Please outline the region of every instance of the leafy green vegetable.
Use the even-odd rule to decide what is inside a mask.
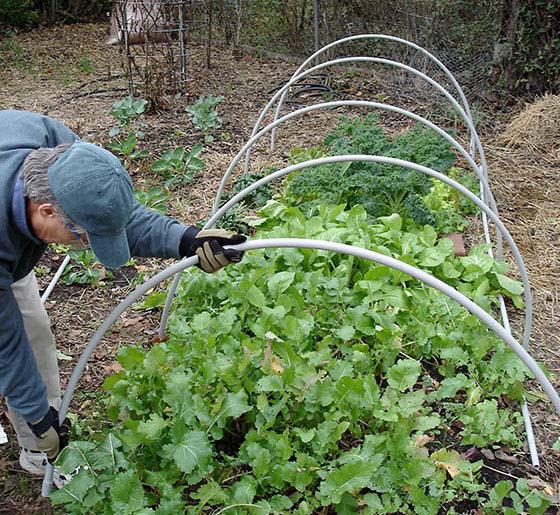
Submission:
[[[145,111],[148,101],[144,99],[135,99],[129,96],[120,101],[115,101],[109,114],[118,120],[121,127],[126,127],[134,120],[142,115]],[[113,131],[109,136],[115,136],[120,132],[118,131]]]
[[[293,174],[288,180],[285,195],[285,200],[306,210],[323,203],[355,205],[360,204],[364,206],[369,215],[375,217],[398,213],[420,224],[435,224],[435,216],[426,205],[423,198],[430,190],[432,182],[428,176],[405,168],[374,163],[354,162],[334,165],[324,165]],[[369,115],[362,119],[342,116],[336,129],[324,139],[330,155],[357,154],[380,155],[406,160],[429,167],[444,173],[454,164],[455,156],[446,140],[427,128],[418,126],[389,140],[380,125],[378,116]],[[292,152],[292,162],[298,162],[315,157],[321,157],[321,149],[306,153],[298,149]]]
[[[522,400],[525,369],[508,347],[469,313],[442,294],[397,271],[348,256],[302,249],[270,249],[249,253],[239,265],[209,276],[192,269],[184,274],[169,324],[170,340],[148,350],[129,345],[118,354],[124,370],[104,381],[112,429],[103,443],[73,442],[58,461],[64,470],[80,465],[80,472],[66,488],[52,495],[55,502],[76,513],[199,513],[212,510],[245,513],[311,513],[326,509],[345,514],[365,507],[373,513],[436,513],[450,503],[468,500],[495,510],[510,502],[519,510],[528,505],[541,514],[546,501],[522,482],[514,490],[506,485],[488,489],[479,473],[482,463],[461,459],[461,445],[520,447],[521,419],[504,408],[504,401]],[[297,208],[270,200],[259,213],[257,237],[314,237],[361,246],[414,264],[445,280],[490,311],[498,307],[498,294],[518,299],[518,283],[506,277],[506,267],[487,256],[485,246],[475,247],[467,258],[455,258],[448,240],[439,238],[432,226],[404,228],[400,215],[384,216],[372,224],[364,207],[316,206],[317,215],[308,218]],[[418,442],[431,441],[428,448]]]
[[[265,205],[268,200],[272,197],[272,189],[269,182],[268,184],[262,186],[244,198],[243,202],[246,207],[253,208],[259,208]],[[244,189],[267,175],[273,171],[270,169],[263,173],[246,173],[237,178],[234,183],[230,195],[224,200],[229,200],[233,195],[239,193]]]
[[[423,198],[426,205],[435,216],[435,227],[438,232],[442,234],[446,234],[462,231],[468,224],[468,216],[477,213],[478,207],[463,195],[453,188],[440,181],[433,180],[433,185],[428,194]],[[475,178],[456,167],[451,167],[447,174],[451,178],[457,181],[461,184],[474,193],[478,193],[478,185]]]
[[[97,260],[92,250],[88,249],[86,250],[69,250],[68,253],[71,259],[69,266],[66,267],[62,276],[63,283],[70,285],[76,284],[96,286],[100,286],[105,279],[113,279],[114,275],[112,271],[103,267]]]
[[[169,194],[164,189],[157,187],[152,187],[146,190],[134,190],[134,197],[142,204],[151,209],[157,210],[165,214],[167,211],[167,203],[169,199]]]
[[[203,149],[202,144],[195,144],[188,153],[184,147],[180,147],[170,150],[164,151],[160,159],[155,161],[152,165],[151,170],[162,175],[166,180],[165,185],[168,189],[176,184],[188,184],[192,181],[195,172],[203,170],[205,166],[203,161],[199,156]]]
[[[211,132],[221,127],[222,125],[222,121],[216,109],[219,103],[220,103],[224,100],[224,96],[214,96],[209,94],[205,97],[200,97],[195,104],[186,107],[186,110],[195,128],[204,132],[206,142],[210,142],[214,140]]]

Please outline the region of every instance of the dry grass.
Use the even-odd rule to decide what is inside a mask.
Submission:
[[[530,352],[550,370],[553,383],[559,389],[560,355],[560,292],[558,286],[560,282],[560,182],[558,178],[560,170],[560,96],[547,95],[526,107],[487,147],[490,179],[500,210],[500,216],[518,245],[527,267],[532,288],[534,317]],[[542,472],[551,479],[560,477],[560,463],[550,448],[560,432],[560,424],[549,403],[538,400],[531,403],[531,409],[542,462]],[[518,335],[522,326],[522,317],[514,315],[512,322],[515,331]],[[539,388],[534,386],[533,391],[538,392]]]
[[[511,150],[518,151],[525,155],[558,163],[560,159],[560,96],[547,94],[536,102],[527,105],[522,113],[518,115],[496,139],[496,144]]]

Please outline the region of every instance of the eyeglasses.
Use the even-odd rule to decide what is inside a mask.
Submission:
[[[89,247],[89,242],[86,235],[85,240],[83,236],[87,233],[80,234],[74,231],[69,229],[69,230],[75,239],[77,243],[75,244],[78,248],[80,250],[87,250]]]
[[[87,239],[86,230],[77,224],[71,221],[66,217],[61,217],[61,218],[66,229],[72,234],[75,239],[77,243],[77,247],[81,250],[85,250],[89,248],[89,243]],[[84,239],[83,235],[86,235],[86,238]]]

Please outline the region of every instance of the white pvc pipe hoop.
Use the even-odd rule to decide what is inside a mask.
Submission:
[[[294,83],[301,78],[312,73],[317,70],[326,67],[347,62],[371,62],[384,64],[405,70],[421,78],[430,84],[446,97],[463,120],[468,128],[473,138],[481,160],[481,174],[487,179],[487,167],[485,155],[482,145],[472,121],[456,100],[448,91],[435,81],[423,73],[411,67],[397,62],[379,58],[363,57],[350,57],[326,62],[316,66],[302,73],[297,77],[289,81],[274,95],[265,108],[256,123],[256,128],[260,125],[267,109],[272,106],[276,99]],[[224,175],[214,202],[213,213],[217,209],[225,184],[231,173],[233,167],[231,165]],[[498,256],[501,260],[503,253],[501,235],[498,233],[496,242]],[[245,159],[245,166],[247,170],[250,157],[250,149],[252,145],[246,145],[243,150],[246,154]],[[278,126],[277,120],[267,126],[274,128]],[[488,202],[487,198],[483,193],[483,199]],[[253,141],[253,137],[249,140]]]
[[[425,74],[414,68],[395,61],[381,58],[367,57],[347,57],[325,62],[314,66],[291,79],[281,88],[276,93],[270,100],[261,113],[252,132],[255,132],[261,124],[266,113],[279,97],[287,91],[293,85],[302,78],[326,67],[338,65],[346,63],[363,62],[382,64],[398,68],[414,74],[427,82],[446,97],[463,120],[468,129],[471,136],[474,140],[475,147],[479,154],[481,162],[482,172],[486,178],[487,172],[487,165],[484,151],[472,120],[453,96],[441,85]],[[245,168],[248,169],[248,165],[250,158],[249,151],[246,156]]]
[[[219,206],[227,181],[244,154],[248,156],[251,148],[267,133],[283,123],[309,112],[341,106],[362,106],[395,112],[412,119],[430,128],[443,137],[467,160],[481,184],[482,199],[489,201],[489,205],[497,216],[497,206],[486,177],[470,155],[456,140],[438,126],[424,118],[409,111],[388,104],[366,101],[342,101],[321,103],[294,111],[269,124],[256,134],[252,136],[234,158],[224,173],[215,198],[212,213],[215,213]],[[503,257],[502,238],[501,234],[497,233],[497,251],[499,259]]]
[[[67,254],[64,259],[62,263],[57,270],[57,271],[41,297],[41,302],[45,303],[64,271],[70,261],[70,255]]]
[[[387,40],[403,44],[412,48],[422,53],[442,71],[450,81],[458,94],[467,114],[473,123],[474,123],[467,98],[457,80],[444,63],[426,49],[410,41],[398,37],[382,34],[361,34],[340,39],[326,45],[307,58],[303,62],[292,76],[292,78],[296,78],[308,64],[316,60],[317,57],[334,47],[352,41],[374,39]],[[278,118],[288,92],[286,89],[279,100],[275,114],[274,121]],[[274,151],[275,129],[271,136],[271,151]],[[474,142],[471,134],[471,153],[475,158],[474,151]],[[258,121],[254,128],[252,136],[258,130]],[[268,106],[263,115],[268,111]]]
[[[484,193],[483,198],[488,198],[493,211],[497,214],[497,207],[487,180],[482,173],[479,167],[463,146],[453,137],[434,123],[410,111],[388,104],[370,101],[352,100],[335,101],[320,103],[293,111],[269,124],[250,138],[230,163],[223,176],[214,201],[213,212],[218,209],[227,181],[244,154],[248,154],[251,148],[266,134],[280,125],[292,119],[314,111],[330,109],[341,107],[365,107],[393,112],[411,119],[431,129],[450,143],[468,163],[482,185]]]
[[[411,276],[440,291],[464,307],[504,341],[520,358],[541,386],[551,401],[558,415],[560,416],[560,397],[555,389],[536,362],[508,331],[489,314],[465,296],[444,282],[425,272],[391,257],[365,249],[329,241],[306,239],[286,238],[249,241],[231,248],[245,251],[268,248],[305,248],[337,252],[361,258],[398,270]],[[90,340],[73,371],[65,392],[59,412],[60,422],[65,418],[75,389],[84,371],[89,358],[96,348],[105,334],[122,313],[148,291],[163,281],[187,268],[194,266],[198,261],[198,257],[194,256],[176,263],[148,280],[130,294],[113,310]],[[42,487],[42,496],[48,496],[52,488],[53,465],[48,464]]]
[[[324,102],[293,111],[263,128],[260,132],[252,136],[234,158],[226,170],[219,187],[214,203],[214,213],[218,207],[226,185],[227,180],[243,156],[247,152],[262,138],[269,132],[274,130],[279,125],[299,116],[315,111],[344,107],[365,107],[387,111],[399,114],[411,119],[431,129],[448,142],[467,162],[481,184],[483,198],[488,198],[488,204],[494,213],[498,214],[498,209],[487,179],[482,173],[479,167],[471,156],[461,144],[447,132],[434,123],[412,112],[393,105],[365,100],[340,100],[332,102]]]

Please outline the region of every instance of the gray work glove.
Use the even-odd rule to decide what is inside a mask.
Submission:
[[[246,236],[232,233],[222,229],[218,229],[200,230],[195,227],[189,227],[185,232],[182,237],[180,245],[180,254],[184,257],[198,256],[199,260],[198,266],[204,271],[208,273],[214,273],[230,263],[241,261],[244,253],[241,251],[233,249],[224,249],[224,245],[237,245],[246,241]]]
[[[37,438],[37,442],[38,450],[46,453],[48,458],[49,462],[53,463],[59,453],[68,443],[68,436],[71,424],[68,418],[65,418],[61,425],[59,422],[58,411],[51,406],[46,415],[38,421],[33,423],[27,423]]]

